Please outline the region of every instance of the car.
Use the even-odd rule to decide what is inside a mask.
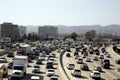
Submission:
[[[87,62],[91,62],[91,58],[90,57],[86,57],[85,60]]]
[[[74,58],[77,59],[79,58],[79,55],[75,55]]]
[[[3,68],[3,76],[4,78],[7,77],[8,73],[8,69],[5,65]]]
[[[76,68],[75,67],[72,71],[71,69],[71,75],[76,76],[82,77],[81,76],[81,70]]]
[[[120,64],[120,59],[117,59],[115,62],[118,64]]]
[[[108,59],[102,59],[101,62],[103,68],[110,69],[110,60]]]
[[[42,64],[42,59],[37,59],[36,62],[36,64]]]
[[[111,58],[111,56],[108,52],[106,55],[107,58]]]
[[[16,76],[12,76],[12,75],[7,79],[10,80],[22,80],[21,77]]]
[[[115,80],[120,80],[120,78],[114,78],[116,79],[112,79]]]
[[[5,58],[0,58],[0,62],[2,63],[6,63],[7,61],[7,59]]]
[[[24,76],[24,72],[20,70],[12,70],[12,74],[13,76],[17,76],[23,78]]]
[[[70,53],[66,53],[66,57],[70,57]]]
[[[98,56],[94,55],[93,58],[94,61],[98,61]]]
[[[67,68],[71,70],[75,68],[75,65],[72,63],[67,63]]]
[[[83,64],[83,59],[80,57],[79,57],[76,62],[80,64]]]
[[[56,76],[51,76],[49,80],[58,80],[58,77]]]
[[[53,62],[49,61],[47,61],[46,66],[46,68],[53,68]]]
[[[81,70],[89,71],[89,68],[87,64],[85,63],[80,66]]]
[[[75,55],[73,56],[78,55],[80,54],[76,51],[74,54]]]
[[[102,72],[102,67],[98,66],[94,66],[94,70],[97,71]]]
[[[104,59],[104,55],[99,55],[99,59]]]
[[[7,53],[7,57],[14,57],[14,53],[11,51]]]
[[[46,73],[48,77],[49,76],[54,76],[55,74],[55,73],[54,69],[48,69]]]
[[[55,63],[55,58],[49,58],[48,61],[53,63],[54,65]]]
[[[41,76],[31,76],[31,79],[29,80],[41,80],[40,77]]]
[[[7,67],[7,68],[12,69],[13,65],[13,61],[9,63]]]
[[[120,67],[119,68],[118,66],[117,71],[120,72]]]
[[[40,66],[38,65],[37,65],[33,66],[32,74],[33,73],[40,73]]]
[[[90,76],[91,78],[96,79],[100,79],[101,78],[100,73],[99,71],[91,71]]]

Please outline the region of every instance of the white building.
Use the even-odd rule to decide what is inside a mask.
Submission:
[[[19,29],[20,37],[23,37],[23,35],[26,35],[26,27],[24,26],[20,26],[18,27]]]
[[[40,39],[49,38],[56,38],[58,35],[58,28],[57,27],[49,26],[44,26],[42,27],[38,27],[38,37],[39,35]]]

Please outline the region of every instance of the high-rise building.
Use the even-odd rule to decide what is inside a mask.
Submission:
[[[24,37],[22,36],[26,35],[26,27],[24,26],[19,26],[18,29],[19,27],[19,31],[20,37]]]
[[[49,38],[56,38],[58,35],[58,28],[53,26],[44,26],[42,27],[38,27],[38,35],[40,39]]]
[[[19,38],[19,32],[18,25],[17,25],[10,23],[4,23],[0,25],[0,37],[9,37],[13,39]]]

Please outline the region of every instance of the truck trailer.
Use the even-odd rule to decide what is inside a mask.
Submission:
[[[26,56],[15,56],[13,63],[13,67],[12,70],[13,68],[13,73],[12,74],[16,76],[17,75],[23,77],[24,77],[25,74],[26,76],[26,70],[28,62],[28,57]],[[20,73],[20,75],[18,74],[15,73]]]

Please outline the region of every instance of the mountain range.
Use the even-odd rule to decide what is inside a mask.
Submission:
[[[61,34],[69,34],[75,32],[78,34],[83,34],[90,30],[96,30],[97,33],[103,34],[107,34],[120,35],[120,25],[116,24],[113,24],[111,25],[104,26],[100,25],[87,25],[73,26],[58,25],[54,25],[52,26],[58,27],[58,33]],[[38,32],[38,26],[27,26],[27,34],[33,32],[39,33]]]

